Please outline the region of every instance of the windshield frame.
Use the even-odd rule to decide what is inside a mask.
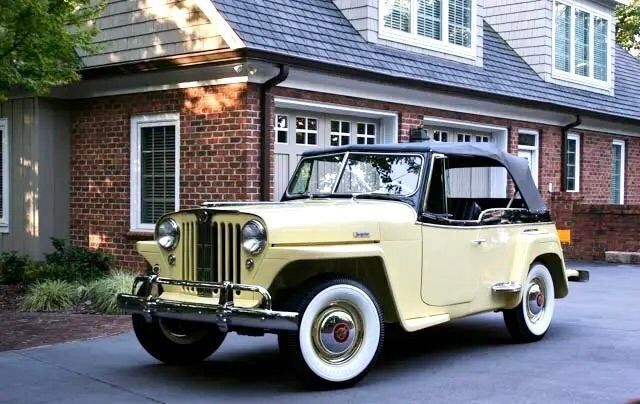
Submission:
[[[424,178],[425,162],[428,163],[423,153],[376,152],[350,151],[314,155],[312,156],[302,157],[296,166],[294,173],[286,188],[285,193],[285,198],[298,199],[313,198],[317,195],[323,198],[338,197],[355,197],[359,195],[370,195],[374,197],[378,195],[385,199],[394,199],[401,200],[414,197],[422,188]],[[418,181],[414,190],[411,194],[396,195],[387,193],[364,192],[352,193],[340,193],[336,192],[339,184],[343,177],[346,164],[351,154],[356,155],[374,155],[391,156],[416,157],[420,159],[421,163],[420,170],[418,174]],[[345,154],[340,164],[339,173],[335,184],[333,184],[331,192],[317,193],[290,194],[289,190],[292,182],[301,165],[307,160],[339,155]]]

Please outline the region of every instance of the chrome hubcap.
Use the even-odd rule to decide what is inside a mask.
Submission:
[[[534,323],[543,317],[544,313],[546,300],[545,297],[546,292],[543,282],[538,278],[534,278],[527,287],[527,314],[530,320]]]
[[[325,309],[314,319],[312,332],[314,349],[320,358],[329,363],[336,364],[344,362],[350,359],[358,350],[362,342],[362,324],[361,317],[356,308],[345,302],[335,302]]]

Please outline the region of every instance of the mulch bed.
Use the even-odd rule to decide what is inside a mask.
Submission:
[[[0,351],[23,349],[38,346],[119,334],[131,330],[130,316],[66,313],[33,313],[17,311],[19,299],[22,293],[20,289],[12,286],[0,285],[0,344]]]

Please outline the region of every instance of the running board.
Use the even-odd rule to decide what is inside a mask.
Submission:
[[[522,285],[519,283],[509,281],[511,282],[503,282],[497,283],[492,286],[492,291],[495,293],[518,293],[522,290]]]
[[[407,332],[411,332],[415,331],[450,321],[450,317],[449,314],[441,314],[437,315],[429,316],[417,318],[407,319],[403,321],[403,325]]]

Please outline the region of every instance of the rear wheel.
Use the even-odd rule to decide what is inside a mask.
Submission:
[[[347,387],[355,384],[363,378],[372,366],[382,350],[384,336],[383,319],[380,307],[371,292],[361,283],[348,279],[336,279],[322,282],[289,302],[288,309],[300,312],[300,324],[298,333],[288,333],[279,335],[279,343],[281,351],[285,358],[294,368],[295,374],[307,385],[312,387],[329,388]]]
[[[151,322],[147,322],[142,315],[134,314],[132,320],[135,334],[143,348],[152,356],[162,362],[169,364],[190,364],[199,362],[207,358],[217,350],[225,339],[226,333],[220,331],[217,327],[207,324],[169,319],[153,318]]]
[[[548,330],[550,326],[554,311],[555,300],[553,280],[548,268],[542,264],[537,262],[532,265],[523,289],[522,300],[518,306],[503,313],[506,326],[511,336],[516,340],[520,342],[533,342],[542,339]]]

